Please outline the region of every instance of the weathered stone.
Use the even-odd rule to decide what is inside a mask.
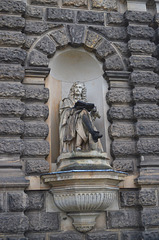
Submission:
[[[85,27],[83,26],[73,25],[75,26],[69,25],[68,24],[68,29],[70,36],[71,41],[71,45],[76,46],[80,46],[83,42],[84,35],[85,29]]]
[[[154,53],[153,51],[153,56],[157,58],[158,58],[159,54],[159,44],[156,46],[154,47],[156,47]]]
[[[25,45],[24,43],[25,48],[30,49],[33,43],[36,41],[37,37],[31,36],[26,36]]]
[[[43,67],[47,67],[48,65],[48,60],[47,56],[40,52],[35,50],[34,50],[30,53],[29,60],[29,64],[30,66]]]
[[[153,28],[145,26],[128,26],[127,28],[127,32],[130,38],[143,39],[151,39],[153,38],[155,33]]]
[[[25,30],[24,28],[25,33],[33,34],[37,34],[40,35],[48,30],[48,27],[46,22],[40,21],[42,22],[38,21],[35,21],[27,20],[25,26]]]
[[[143,206],[149,206],[156,205],[157,203],[156,193],[155,189],[143,189],[140,191],[139,198],[140,204]]]
[[[154,88],[142,87],[138,88],[136,87],[133,91],[133,98],[137,103],[138,101],[145,102],[157,102],[155,101],[159,100],[159,97],[158,90]]]
[[[151,13],[147,12],[142,12],[142,15],[140,11],[126,11],[125,16],[125,17],[129,23],[142,23],[140,24],[144,23],[148,23],[147,24],[151,22],[153,19],[153,15]]]
[[[75,13],[74,11],[70,10],[62,9],[58,9],[48,8],[47,11],[47,19],[50,20],[56,21],[59,22],[72,22],[74,21]]]
[[[43,140],[33,141],[35,140],[31,141],[25,140],[24,143],[24,147],[23,156],[46,156],[49,154],[50,146],[49,148],[49,143],[47,141]]]
[[[142,213],[142,220],[143,226],[147,228],[150,227],[155,227],[156,225],[156,228],[159,224],[159,209],[157,208],[151,209],[153,208],[148,209],[150,208],[144,208],[143,212]]]
[[[117,119],[119,120],[122,119],[124,120],[133,119],[133,111],[132,107],[122,106],[114,106],[116,107],[111,107],[109,111],[108,112],[108,116],[110,120]]]
[[[35,159],[37,160],[27,160],[26,163],[26,173],[29,174],[35,174],[48,173],[49,171],[49,163],[45,160],[39,160]]]
[[[12,29],[16,29],[16,30],[24,28],[25,24],[25,22],[24,18],[15,16],[9,16],[1,15],[0,18],[0,28],[3,29],[7,29],[5,30]]]
[[[116,41],[119,40],[126,40],[127,38],[127,32],[125,27],[116,27],[112,26],[114,27],[90,27],[91,30],[93,30],[107,38],[107,39]]]
[[[26,4],[24,2],[20,1],[5,0],[1,0],[0,3],[0,12],[11,13],[23,13],[25,12],[25,8]]]
[[[47,124],[46,123],[36,122],[25,122],[24,125],[24,134],[22,134],[26,137],[33,137],[44,138],[44,140],[47,136],[49,132],[49,129]],[[1,124],[1,120],[0,122]]]
[[[138,152],[141,154],[159,154],[159,139],[153,138],[155,139],[140,139],[137,143]]]
[[[138,119],[158,119],[159,115],[159,106],[158,106],[155,104],[140,104],[139,106],[139,104],[135,106],[134,109],[134,116]]]
[[[114,52],[115,54],[115,49],[113,47],[108,41],[104,40],[103,40],[96,49],[96,54],[99,59],[103,59],[108,56],[113,54]]]
[[[144,85],[142,86],[149,85],[147,86],[153,85],[157,85],[158,82],[159,84],[159,77],[156,73],[152,72],[144,71],[134,71],[131,75],[131,82],[135,85],[142,85],[140,86]]]
[[[20,98],[24,96],[25,95],[25,91],[23,85],[20,83],[0,83],[0,97],[18,97]]]
[[[43,13],[43,9],[39,7],[37,7],[27,6],[25,14],[25,16],[31,18],[35,18],[42,19]]]
[[[0,211],[1,213],[4,209],[4,197],[3,193],[0,193]]]
[[[138,136],[159,136],[159,123],[157,122],[137,122],[136,127],[136,131]]]
[[[39,234],[35,233],[26,233],[27,238],[28,236],[27,240],[46,240],[45,232],[44,234],[42,233]]]
[[[1,119],[0,122],[0,135],[21,135],[24,131],[24,122],[19,119],[14,120],[10,119]]]
[[[11,211],[23,211],[27,209],[25,208],[27,208],[29,204],[29,200],[27,194],[26,194],[23,192],[11,192],[13,193],[8,193],[9,209]]]
[[[109,232],[103,231],[99,232],[96,232],[88,233],[87,238],[87,240],[105,240],[103,239],[112,240],[118,240],[118,233]]]
[[[159,232],[157,231],[146,231],[142,233],[143,237],[144,240],[158,240],[159,238]]]
[[[100,25],[104,25],[104,13],[93,12],[87,11],[78,11],[77,14],[77,21],[80,23],[93,24]]]
[[[48,106],[44,105],[36,104],[27,104],[26,106],[26,110],[24,116],[26,118],[30,118],[45,119],[43,120],[47,119],[49,113]]]
[[[57,6],[58,4],[58,0],[31,0],[32,5],[33,4],[40,5],[47,5],[45,6],[49,5],[50,7],[53,6]]]
[[[0,31],[0,45],[3,46],[22,46],[24,44],[25,40],[25,35],[23,33],[19,32],[15,33],[16,32]]]
[[[25,71],[24,72],[24,67],[23,67],[19,65],[14,65],[8,64],[10,65],[0,64],[0,81],[19,81],[23,80]]]
[[[134,69],[144,69],[148,70],[153,69],[157,66],[157,60],[156,58],[147,56],[148,57],[144,56],[132,56],[129,58],[130,62],[130,67]]]
[[[31,210],[39,210],[43,208],[44,206],[44,199],[45,201],[44,196],[44,192],[40,191],[28,191],[29,203],[28,209]]]
[[[113,138],[133,137],[135,136],[134,125],[135,124],[127,123],[114,123],[110,126],[109,131],[110,137]]]
[[[56,47],[55,45],[48,36],[45,36],[41,39],[40,40],[36,45],[36,48],[41,51],[45,54],[47,54],[49,56],[53,56],[53,55],[56,51]]]
[[[119,13],[109,12],[107,14],[107,23],[110,24],[114,24],[123,25],[125,22],[123,14]]]
[[[120,155],[120,157],[124,156],[135,155],[137,154],[136,143],[136,142],[128,140],[126,141],[118,141],[116,140],[112,142],[112,151],[113,155],[119,157]]]
[[[108,212],[108,228],[125,228],[129,227],[130,228],[137,227],[137,228],[141,225],[140,216],[140,212],[137,210],[120,210],[118,211],[114,211]]]
[[[52,235],[50,236],[50,240],[69,240],[67,239],[72,240],[81,240],[83,239],[81,235],[80,234],[73,231],[69,231],[67,232],[61,233]]]
[[[123,63],[119,55],[114,55],[110,57],[106,59],[105,58],[105,62],[103,66],[104,70],[104,71],[111,70],[116,71],[120,71],[124,69]]]
[[[122,160],[117,160],[113,161],[113,166],[115,170],[126,172],[133,172],[134,169],[134,165],[132,160],[126,160],[120,159]]]
[[[115,0],[92,0],[92,7],[94,8],[98,8],[110,11],[117,11],[117,1]]]
[[[124,207],[128,207],[135,206],[139,205],[139,192],[137,191],[121,191],[120,194],[120,198],[121,206]]]
[[[5,139],[0,139],[0,153],[3,154],[21,154],[24,148],[24,145],[22,140],[18,139],[19,140],[15,139],[7,139],[3,138]]]
[[[40,231],[44,232],[58,230],[59,226],[58,219],[58,214],[56,213],[52,213],[46,212],[48,213],[42,212],[33,212],[35,213],[29,212],[27,215],[29,219],[29,231],[39,232]]]
[[[124,55],[128,55],[128,47],[127,43],[121,42],[114,42],[113,44],[115,45],[120,52]]]
[[[73,7],[87,7],[88,0],[62,0],[62,5],[68,7],[72,6]]]
[[[28,238],[16,236],[12,236],[14,237],[7,237],[6,240],[28,240]]]
[[[0,99],[0,113],[2,117],[2,115],[6,116],[8,115],[17,116],[21,116],[25,111],[25,104],[21,102],[18,100],[8,100]]]
[[[130,40],[128,43],[128,47],[131,53],[132,52],[134,54],[152,54],[155,50],[156,47],[155,44],[149,41],[145,40]]]
[[[99,45],[102,39],[102,37],[98,34],[92,31],[87,31],[87,33],[85,41],[85,46],[92,50],[97,48]]]
[[[24,232],[28,230],[28,218],[22,213],[1,213],[0,216],[0,232],[3,233],[8,233],[6,234],[12,233],[16,233]]]
[[[121,239],[122,240],[143,240],[142,236],[142,232],[134,231],[136,232],[129,231],[131,232],[122,232]]]
[[[15,63],[13,64],[18,63],[23,64],[25,60],[26,56],[26,52],[24,50],[15,48],[1,48],[0,51],[0,63]]]
[[[33,99],[34,100],[39,100],[44,102],[48,102],[47,101],[49,97],[49,89],[47,88],[40,88],[29,86],[25,86],[25,94],[24,98],[29,100]]]
[[[53,38],[53,39],[58,45],[62,46],[66,46],[68,43],[68,39],[67,35],[66,30],[65,28],[60,28],[60,29],[52,31],[50,34],[51,38]]]
[[[109,104],[116,103],[128,103],[132,102],[132,95],[130,90],[119,90],[113,89],[115,90],[110,90],[107,94],[107,101]]]

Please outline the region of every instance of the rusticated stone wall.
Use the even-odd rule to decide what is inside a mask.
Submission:
[[[159,101],[159,65],[158,61],[159,55],[159,15],[144,11],[129,11],[129,1],[107,0],[32,0],[28,1],[6,0],[0,0],[0,7],[0,240],[63,240],[67,239],[78,240],[99,240],[103,239],[122,240],[149,240],[159,240],[159,208],[158,204],[159,188],[158,174],[159,170],[158,158],[159,152],[159,125],[158,121],[159,113],[158,105]],[[104,76],[109,86],[106,100],[109,105],[108,118],[110,122],[109,133],[111,140],[111,151],[114,169],[128,172],[127,182],[121,188],[119,194],[119,209],[105,212],[104,220],[105,224],[102,230],[99,226],[87,234],[81,234],[72,229],[63,231],[61,222],[65,220],[60,212],[47,210],[49,187],[40,185],[40,174],[49,172],[49,163],[45,160],[49,153],[49,144],[46,140],[49,130],[46,122],[49,112],[46,102],[51,94],[45,86],[45,78],[49,75],[48,63],[58,49],[63,49],[68,46],[77,47],[82,46],[85,50],[93,52],[99,61],[103,63]],[[38,179],[39,185],[34,186],[34,182]]]

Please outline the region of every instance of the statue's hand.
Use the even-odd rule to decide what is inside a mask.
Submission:
[[[94,107],[91,111],[91,116],[94,121],[96,118],[100,118],[101,117],[98,111],[97,112],[97,107],[95,105]]]

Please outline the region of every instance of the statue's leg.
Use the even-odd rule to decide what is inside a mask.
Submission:
[[[81,150],[81,146],[83,141],[80,135],[77,133],[76,140],[76,150],[79,151]]]

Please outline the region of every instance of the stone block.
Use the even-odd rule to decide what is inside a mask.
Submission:
[[[113,43],[118,50],[119,51],[124,55],[128,55],[128,44],[123,42],[113,42]]]
[[[47,156],[49,153],[50,147],[49,149],[49,144],[48,142],[44,140],[33,141],[24,140],[24,147],[25,147],[23,152],[23,156]]]
[[[159,123],[157,122],[138,122],[136,125],[136,131],[138,136],[159,136]]]
[[[67,45],[69,40],[68,39],[67,35],[66,30],[65,28],[60,28],[60,29],[52,31],[50,34],[51,37],[56,43],[57,44],[60,46],[65,46]]]
[[[153,69],[156,67],[157,67],[157,59],[153,57],[147,56],[148,57],[144,56],[131,56],[129,59],[130,63],[130,67],[134,69],[139,69],[144,70],[144,69],[148,70]]]
[[[51,21],[60,22],[65,22],[69,23],[70,21],[70,23],[74,22],[75,14],[75,12],[71,10],[63,9],[59,9],[47,8],[47,20]]]
[[[0,113],[2,117],[2,115],[5,116],[21,116],[25,111],[25,104],[22,102],[18,100],[10,100],[12,99],[8,100],[0,99]]]
[[[137,102],[155,102],[159,100],[159,97],[158,90],[154,88],[142,87],[136,87],[133,91],[133,99]]]
[[[116,71],[120,71],[124,69],[124,66],[122,61],[120,57],[118,56],[120,55],[115,55],[111,56],[109,58],[105,59],[104,66],[103,64],[104,71],[111,70]]]
[[[133,73],[131,75],[131,82],[133,85],[146,86],[144,85],[148,86],[152,85],[156,86],[157,84],[158,82],[159,84],[159,77],[156,73],[147,71],[133,71]]]
[[[49,113],[48,106],[39,104],[27,104],[26,106],[26,110],[24,115],[22,115],[26,118],[37,119],[45,119],[43,120],[47,119]]]
[[[116,159],[118,160],[113,161],[113,166],[115,170],[126,172],[133,172],[134,168],[134,165],[132,160],[127,160],[119,159],[121,160]]]
[[[83,240],[83,239],[82,235],[76,232],[72,231],[68,231],[67,233],[67,231],[63,233],[54,234],[50,236],[50,240],[69,240],[67,239],[72,240]]]
[[[28,238],[22,237],[15,235],[17,236],[11,236],[6,238],[6,240],[28,240]]]
[[[1,213],[4,209],[4,194],[2,193],[0,193],[0,211]]]
[[[37,100],[45,102],[47,102],[47,101],[49,97],[49,89],[47,88],[40,88],[29,86],[25,86],[25,94],[24,99],[33,100]]]
[[[48,65],[48,60],[47,56],[40,52],[36,50],[34,50],[30,53],[29,58],[29,64],[30,66],[41,67],[47,67]]]
[[[156,193],[155,189],[143,189],[140,191],[139,198],[140,204],[143,206],[152,206],[157,204],[157,200]]]
[[[154,231],[156,230],[152,231],[147,231],[143,232],[143,233],[142,236],[143,234],[143,239],[146,240],[158,240],[159,238],[159,231]]]
[[[41,160],[35,159],[37,160],[27,160],[26,163],[26,173],[29,174],[35,174],[48,173],[49,171],[49,163],[45,160]]]
[[[134,116],[138,119],[158,119],[159,115],[159,107],[155,104],[139,104],[135,106],[134,109]]]
[[[107,24],[111,24],[124,25],[125,22],[123,14],[114,12],[111,12],[107,13]]]
[[[15,212],[22,211],[26,210],[29,204],[29,200],[27,194],[23,193],[25,192],[20,192],[16,191],[18,192],[12,192],[8,193],[8,199],[9,209],[11,212]]]
[[[121,233],[121,240],[143,240],[142,236],[142,232],[134,231],[136,232],[130,231],[131,232],[125,231]]]
[[[128,43],[128,47],[130,52],[134,54],[150,54],[150,55],[154,52],[156,47],[155,44],[149,41],[145,40],[130,40]]]
[[[14,63],[24,64],[24,62],[26,58],[26,51],[22,49],[14,48],[1,48],[0,51],[0,63],[11,63],[16,64]]]
[[[119,40],[126,40],[127,38],[127,32],[125,27],[116,27],[112,26],[114,27],[90,27],[90,29],[95,31],[96,33],[100,34],[110,40],[118,41]]]
[[[33,18],[42,19],[43,15],[43,9],[39,7],[27,6],[26,9],[25,16],[28,18]]]
[[[19,140],[15,139],[9,139],[1,138],[0,141],[0,153],[3,154],[21,154],[24,148],[24,146],[23,141],[18,139]]]
[[[44,139],[48,136],[49,130],[48,125],[46,123],[40,122],[24,122],[24,134],[23,132],[24,137],[33,137],[44,138]],[[1,124],[1,120],[0,122]]]
[[[104,13],[93,12],[87,11],[78,11],[77,14],[77,22],[82,23],[99,25],[104,25]]]
[[[138,228],[141,224],[140,216],[140,212],[137,210],[121,210],[117,211],[114,211],[108,212],[108,219],[107,217],[108,224],[108,228]]]
[[[29,226],[28,219],[23,213],[1,213],[0,216],[0,232],[3,233],[8,233],[6,234],[13,233],[19,233],[24,232],[28,230],[28,224]]]
[[[123,123],[125,124],[121,123],[114,123],[110,126],[109,131],[110,137],[113,138],[133,137],[135,136],[134,125],[135,124]]]
[[[127,32],[129,37],[135,39],[149,39],[151,40],[154,36],[155,33],[153,28],[145,26],[128,26],[127,28]]]
[[[103,231],[99,231],[101,232],[95,232],[89,233],[87,234],[87,238],[85,239],[90,240],[105,240],[103,239],[107,240],[105,239],[110,240],[118,240],[118,233],[109,232]]]
[[[65,7],[82,7],[86,8],[88,3],[88,0],[62,0],[62,5]]]
[[[117,1],[115,0],[92,0],[92,7],[96,9],[97,7],[97,9],[101,9],[111,11],[117,11]]]
[[[113,47],[108,41],[104,40],[103,40],[96,49],[96,54],[99,59],[103,59],[110,55],[113,55],[111,54],[115,53],[115,49]]]
[[[120,197],[121,207],[128,207],[135,206],[139,205],[139,191],[135,191],[134,190],[130,191],[121,191],[120,193]]]
[[[102,39],[102,37],[98,34],[92,31],[87,31],[87,33],[85,41],[85,46],[90,49],[92,50],[96,49],[99,45]]]
[[[58,4],[58,0],[31,0],[31,4],[40,5],[46,5],[47,7],[47,5],[51,7],[53,6],[57,6]]]
[[[58,214],[57,213],[41,212],[28,212],[27,215],[29,219],[29,231],[38,232],[47,232],[51,231],[58,230],[59,226],[58,218]]]
[[[155,139],[140,139],[137,143],[138,152],[141,154],[159,154],[159,139],[153,138]]]
[[[126,10],[125,17],[129,23],[138,23],[142,24],[145,23],[150,24],[148,23],[152,22],[153,18],[153,15],[151,13],[147,12],[142,12],[142,15],[140,11],[127,11]]]
[[[132,155],[136,155],[137,154],[136,143],[137,142],[132,141],[128,140],[130,141],[118,141],[116,140],[112,142],[112,153],[114,156],[119,157],[120,155],[120,157]]]
[[[37,234],[39,233],[28,233],[27,235],[26,233],[27,239],[28,240],[46,240],[45,232],[43,235],[43,233]]]
[[[157,208],[144,208],[143,212],[142,213],[142,220],[143,226],[147,228],[147,229],[151,227],[158,227],[159,225],[159,209]]]
[[[5,13],[15,13],[13,14],[18,13],[18,14],[20,13],[24,13],[25,11],[26,4],[24,2],[20,1],[5,0],[1,0],[0,3],[0,12]]]
[[[40,191],[28,191],[29,203],[28,210],[39,210],[43,208],[44,207],[44,203],[45,199],[44,196],[45,198],[44,192]]]
[[[33,36],[26,36],[26,38],[24,46],[25,48],[30,49],[32,45],[37,39],[37,37]]]
[[[40,40],[36,45],[36,48],[41,51],[45,54],[47,54],[49,56],[53,56],[56,51],[56,47],[54,43],[53,44],[53,40],[52,42],[49,37],[45,36],[41,39]]]
[[[15,97],[20,98],[24,96],[25,94],[24,86],[20,83],[0,83],[0,97]]]
[[[119,90],[119,89],[117,90],[116,89],[108,91],[107,96],[107,100],[108,104],[121,103],[131,103],[132,101],[132,94],[130,90]]]
[[[19,81],[23,80],[25,72],[24,67],[23,67],[19,65],[14,65],[8,64],[10,65],[0,64],[0,81]]]
[[[3,46],[10,46],[8,47],[15,46],[22,46],[25,42],[25,35],[23,33],[19,32],[13,32],[9,31],[11,32],[5,31],[0,31],[0,45]]]
[[[40,35],[48,30],[48,27],[46,22],[40,21],[36,21],[26,20],[26,22],[24,32],[30,34],[35,34]]]
[[[14,120],[12,119],[1,119],[0,122],[0,135],[21,135],[24,131],[24,122],[19,119]]]
[[[24,18],[15,16],[9,16],[1,15],[0,18],[0,28],[3,29],[9,30],[10,29],[20,30],[23,28],[24,28],[25,24],[25,22]]]
[[[68,29],[70,37],[72,47],[73,46],[80,46],[83,42],[85,30],[85,27],[83,26],[73,25],[75,26],[69,25],[68,24]]]
[[[133,109],[132,107],[122,106],[114,106],[113,108],[112,106],[108,112],[108,116],[109,120],[128,120],[133,119]]]

